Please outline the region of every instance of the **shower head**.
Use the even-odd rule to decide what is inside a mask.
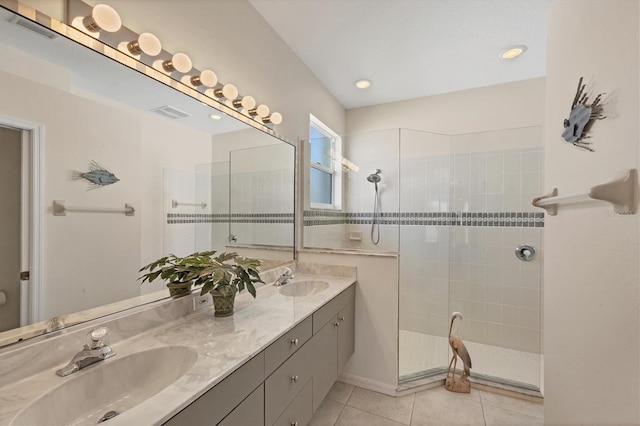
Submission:
[[[372,183],[376,183],[376,184],[380,182],[382,178],[380,175],[381,171],[380,169],[376,169],[374,173],[370,174],[367,178],[367,182],[368,181]]]

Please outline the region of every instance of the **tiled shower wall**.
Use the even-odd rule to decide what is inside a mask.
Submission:
[[[304,246],[338,249],[352,249],[388,252],[398,252],[398,245],[399,177],[399,129],[389,129],[362,134],[350,135],[343,137],[343,157],[350,162],[351,166],[342,169],[343,189],[342,209],[338,211],[306,210],[304,214]],[[367,176],[376,170],[381,169],[382,180],[379,185],[381,221],[380,226],[380,241],[376,246],[371,239],[371,225],[374,205],[375,189],[373,183],[367,182]]]
[[[230,233],[235,236],[238,244],[264,245],[293,247],[294,235],[293,221],[294,217],[294,178],[295,150],[289,144],[277,144],[267,146],[230,151]]]
[[[433,135],[412,133],[403,138],[401,158],[401,216],[422,212],[446,212],[454,218],[445,225],[400,225],[400,329],[447,337],[449,314],[454,311],[462,312],[465,318],[461,333],[466,340],[535,353],[541,352],[541,274],[543,215],[529,203],[541,192],[542,148],[538,146],[511,149],[481,150],[485,148],[496,148],[539,143],[539,127],[476,135],[475,140],[488,140],[492,144],[473,144],[474,135],[465,135],[457,142],[453,136],[450,146],[452,154],[445,154]],[[526,243],[538,248],[538,255],[532,262],[521,262],[514,255],[515,246]]]
[[[293,169],[286,169],[241,173],[235,173],[231,175],[231,206],[230,231],[237,239],[238,243],[247,244],[293,246]]]

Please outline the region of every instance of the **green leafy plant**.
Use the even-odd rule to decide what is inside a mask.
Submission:
[[[245,289],[255,298],[256,294],[255,283],[262,282],[258,269],[261,263],[259,260],[240,256],[236,253],[221,253],[216,256],[216,251],[206,251],[193,253],[183,258],[172,254],[163,257],[140,269],[140,273],[148,269],[149,272],[141,276],[142,283],[151,282],[159,278],[174,284],[190,284],[194,286],[202,285],[201,296],[209,292],[215,295],[230,296]]]

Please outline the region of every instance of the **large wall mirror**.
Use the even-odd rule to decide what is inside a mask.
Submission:
[[[139,268],[169,252],[181,255],[203,250],[233,251],[264,260],[265,269],[294,260],[294,208],[295,146],[237,119],[43,27],[39,27],[3,7],[0,11],[0,205],[0,292],[0,346],[42,334],[63,324],[70,325],[168,297],[164,283],[139,285]],[[33,202],[40,218],[33,228],[40,240],[37,250],[28,246],[34,235],[25,236]],[[29,279],[19,279],[35,253],[40,269],[32,272],[41,284],[35,289]],[[72,212],[73,207],[101,210],[125,210],[125,204],[134,207],[133,216],[118,212]],[[64,216],[54,215],[54,201],[63,201],[70,211]],[[89,172],[99,167],[108,179],[92,183]],[[40,175],[40,184],[35,193],[30,193],[31,177]],[[39,167],[34,174],[29,164]],[[30,139],[39,135],[39,144]]]

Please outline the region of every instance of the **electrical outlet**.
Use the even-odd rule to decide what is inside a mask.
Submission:
[[[201,296],[197,296],[193,298],[193,310],[195,311],[213,305],[212,295],[209,293],[206,294]]]

